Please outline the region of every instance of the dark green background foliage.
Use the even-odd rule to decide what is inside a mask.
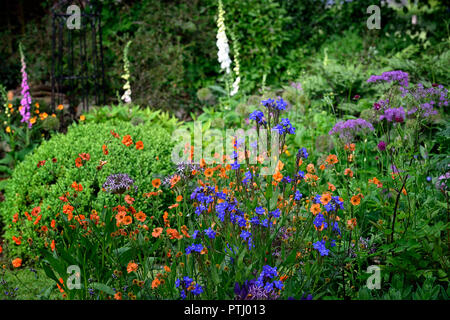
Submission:
[[[450,58],[445,41],[448,37],[448,8],[441,2],[420,0],[418,8],[397,10],[382,6],[382,30],[367,30],[366,23],[368,16],[366,9],[374,1],[354,1],[327,8],[322,0],[248,0],[224,0],[225,20],[229,41],[232,48],[230,31],[234,32],[241,48],[240,52],[241,74],[241,92],[248,94],[254,93],[264,83],[269,86],[277,86],[303,77],[305,72],[313,75],[322,72],[313,65],[316,57],[324,54],[324,49],[331,45],[328,51],[344,69],[357,65],[377,64],[388,69],[400,69],[440,83],[449,83],[449,78],[445,68]],[[220,68],[217,59],[216,34],[217,0],[146,0],[140,1],[124,0],[119,3],[114,0],[104,0],[102,13],[104,56],[107,79],[107,95],[110,101],[117,102],[117,94],[122,95],[123,49],[128,40],[133,40],[129,53],[131,76],[132,99],[139,105],[177,111],[176,115],[183,118],[191,111],[197,111],[201,105],[195,94],[199,88],[215,84],[220,77]],[[53,2],[49,0],[38,3],[23,0],[8,6],[5,18],[6,24],[1,29],[0,56],[2,63],[0,70],[0,80],[9,90],[20,85],[19,60],[17,49],[18,41],[24,44],[30,83],[50,83],[50,70],[46,65],[51,53],[51,19],[50,8]],[[416,13],[419,22],[414,26],[410,19]],[[11,19],[15,14],[17,19]]]
[[[48,225],[57,212],[62,213],[62,203],[58,198],[68,191],[72,193],[71,184],[75,181],[82,184],[83,189],[76,201],[78,212],[88,215],[92,209],[101,210],[103,205],[114,206],[118,204],[117,196],[101,191],[102,186],[108,176],[114,173],[126,173],[133,179],[139,190],[134,195],[136,207],[143,211],[150,216],[154,210],[163,204],[170,205],[168,192],[166,198],[151,197],[148,201],[141,195],[145,192],[150,192],[152,187],[151,182],[155,177],[162,177],[169,174],[172,167],[171,156],[172,146],[170,142],[170,135],[163,129],[146,125],[134,126],[128,123],[115,121],[99,124],[88,124],[71,126],[66,135],[58,134],[46,141],[21,163],[16,168],[12,176],[8,181],[5,195],[6,201],[1,203],[0,212],[2,218],[5,223],[5,238],[10,239],[14,236],[22,236],[22,245],[10,248],[12,253],[29,254],[28,249],[27,238],[35,233],[30,229],[18,230],[18,224],[12,223],[13,216],[17,211],[21,219],[25,219],[24,211],[30,212],[34,206],[40,206],[42,210],[42,219],[38,226]],[[144,150],[136,150],[134,146],[126,147],[122,142],[111,135],[110,129],[122,136],[130,134],[134,142],[142,140],[144,144]],[[75,161],[79,153],[89,153],[92,157],[82,168],[75,167]],[[109,161],[96,176],[97,168],[100,160]],[[104,156],[102,148],[103,143],[108,146],[109,154]],[[37,168],[37,163],[42,160],[47,160],[43,167]],[[53,163],[51,158],[57,158],[57,162]]]

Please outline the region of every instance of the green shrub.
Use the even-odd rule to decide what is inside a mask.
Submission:
[[[155,197],[148,199],[143,197],[143,193],[153,191],[151,182],[154,178],[168,175],[171,167],[170,157],[172,148],[168,132],[158,127],[147,125],[134,126],[128,123],[117,121],[113,121],[100,124],[71,125],[66,135],[58,134],[46,141],[17,166],[6,187],[5,199],[0,208],[0,214],[5,226],[5,239],[10,242],[13,236],[22,237],[22,245],[11,244],[10,249],[11,254],[30,254],[27,241],[30,237],[34,242],[31,248],[37,248],[43,244],[35,239],[37,229],[44,225],[50,227],[50,223],[56,213],[62,211],[62,201],[58,199],[67,191],[74,193],[71,184],[75,181],[82,184],[83,190],[77,198],[77,207],[82,209],[87,217],[93,208],[98,210],[102,208],[91,207],[92,200],[97,199],[95,203],[101,206],[102,202],[107,206],[117,202],[113,195],[102,191],[102,186],[108,176],[114,173],[126,173],[132,178],[138,188],[137,192],[132,194],[139,208],[151,216],[165,202],[167,208],[170,195],[165,198]],[[135,143],[141,139],[144,144],[144,150],[137,150],[134,145],[127,147],[122,143],[122,138],[116,140],[111,133],[111,129],[122,137],[129,134]],[[24,212],[30,212],[35,206],[40,206],[42,218],[39,224],[35,226],[25,218]],[[91,158],[80,168],[75,167],[75,160],[81,153],[89,153]],[[100,160],[108,161],[101,170],[97,170]],[[102,144],[108,145],[108,155],[103,154]],[[14,224],[13,219],[14,213],[19,213],[19,221]],[[38,169],[38,161],[46,160],[45,164]],[[51,161],[56,157],[56,162]]]

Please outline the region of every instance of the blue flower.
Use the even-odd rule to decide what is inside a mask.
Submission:
[[[302,196],[302,195],[299,190],[296,190],[295,197],[294,195],[294,200],[298,201],[301,200]]]
[[[326,248],[325,244],[325,240],[321,240],[323,241],[318,241],[315,243],[313,243],[313,245],[314,249],[318,250],[321,256],[327,256],[329,253],[329,249]]]
[[[259,208],[258,206],[255,210],[255,212],[259,215],[261,215],[265,213],[265,212],[264,208],[260,206]]]
[[[211,227],[209,228],[205,230],[204,229],[205,234],[209,237],[207,238],[214,239],[216,235],[216,232],[215,231],[211,229]]]
[[[248,170],[245,174],[245,176],[243,180],[243,183],[246,184],[251,180],[252,176],[251,172],[249,171]]]
[[[249,119],[252,120],[254,120],[258,122],[258,123],[262,123],[263,121],[264,113],[261,111],[257,110],[253,112],[249,115]]]
[[[300,157],[305,159],[305,160],[307,159],[309,155],[306,148],[303,147],[298,150],[297,157],[300,158]]]
[[[274,217],[275,218],[279,218],[281,214],[280,210],[277,208],[277,209],[271,212],[270,211],[270,215]]]
[[[273,284],[277,289],[282,290],[284,286],[283,282],[281,281],[274,281]]]
[[[241,238],[245,240],[250,237],[251,237],[251,233],[245,230],[243,230],[240,235]]]
[[[261,221],[261,225],[264,227],[268,227],[268,219],[265,219]]]
[[[255,216],[250,219],[250,223],[256,225],[260,224],[260,221],[258,217],[256,216]]]
[[[198,284],[197,283],[192,291],[191,291],[193,295],[199,295],[203,292],[203,288]]]
[[[195,230],[192,235],[192,238],[195,239],[197,238],[199,231],[200,230]]]
[[[237,162],[232,163],[231,168],[234,170],[238,170],[240,168],[240,164],[236,161]]]
[[[273,106],[273,105],[275,102],[275,100],[270,98],[269,99],[261,101],[262,105],[268,108]]]

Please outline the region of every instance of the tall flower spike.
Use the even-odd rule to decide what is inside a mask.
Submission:
[[[230,96],[234,96],[238,91],[239,90],[240,76],[240,71],[239,54],[239,50],[240,50],[238,42],[234,32],[230,32],[232,40],[234,56],[235,67],[233,69],[234,72],[236,77],[235,80],[232,85],[232,89],[230,93]]]
[[[30,120],[31,116],[31,96],[29,92],[28,77],[27,79],[26,66],[25,59],[22,46],[23,45],[19,44],[19,49],[21,60],[22,67],[21,69],[22,77],[22,81],[21,85],[22,89],[21,92],[22,96],[21,103],[22,108],[20,109],[20,113],[22,117],[21,122],[28,123],[28,127],[31,128],[32,124]]]
[[[229,49],[228,40],[225,32],[226,28],[225,29],[224,18],[225,12],[223,8],[222,0],[219,0],[218,12],[218,16],[217,23],[218,27],[217,40],[216,44],[218,48],[218,60],[221,65],[221,69],[226,70],[226,74],[230,73],[231,60],[229,56]]]
[[[129,41],[126,45],[124,49],[124,55],[123,59],[124,63],[124,69],[125,73],[121,77],[127,81],[123,87],[125,91],[121,98],[125,103],[130,103],[131,101],[131,88],[129,80],[130,76],[129,67],[128,53],[129,47],[132,41]]]

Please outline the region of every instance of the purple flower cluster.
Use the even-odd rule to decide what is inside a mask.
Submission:
[[[133,186],[137,192],[137,186],[134,186],[134,181],[134,180],[130,178],[127,174],[120,173],[118,174],[113,174],[107,177],[107,178],[104,184],[103,183],[103,188],[108,192],[115,194],[122,194],[127,190]]]
[[[380,100],[373,105],[373,110],[377,111],[381,110],[385,110],[388,106],[389,108],[390,103],[389,99],[385,99],[387,100]]]
[[[429,88],[424,88],[423,84],[419,83],[414,91],[411,91],[410,94],[414,101],[419,102],[418,106],[413,108],[408,111],[408,115],[416,114],[418,111],[421,117],[427,118],[438,113],[436,107],[448,107],[448,90],[441,85],[434,85]]]
[[[279,280],[274,280],[278,276],[278,272],[276,267],[272,267],[268,265],[264,265],[262,271],[256,279],[248,280],[244,282],[242,286],[239,285],[239,283],[235,283],[235,287],[234,291],[236,295],[236,299],[243,300],[275,300],[279,298],[279,290],[282,290],[284,286],[283,282]]]
[[[408,87],[409,83],[409,74],[400,70],[395,70],[397,71],[390,71],[382,73],[382,75],[372,75],[367,81],[367,82],[371,83],[380,82],[378,81],[391,82],[396,81],[403,87]]]
[[[404,122],[405,116],[405,111],[403,107],[398,107],[400,108],[391,108],[384,110],[384,114],[380,115],[379,121],[386,119],[389,122],[394,122],[399,123]]]
[[[21,87],[22,87],[21,93],[22,95],[21,103],[22,109],[21,107],[20,113],[22,117],[21,122],[23,122],[28,123],[28,127],[31,128],[32,126],[30,119],[31,117],[31,96],[29,92],[29,88],[27,75],[26,70],[26,65],[22,47],[23,46],[19,45],[19,48],[21,59],[22,68],[21,66],[22,79]]]
[[[374,130],[372,124],[367,121],[363,119],[357,118],[359,119],[352,119],[345,121],[341,121],[335,124],[332,130],[329,131],[329,135],[338,135],[339,138],[344,141],[349,142],[354,138],[356,134],[365,129],[372,131]]]

